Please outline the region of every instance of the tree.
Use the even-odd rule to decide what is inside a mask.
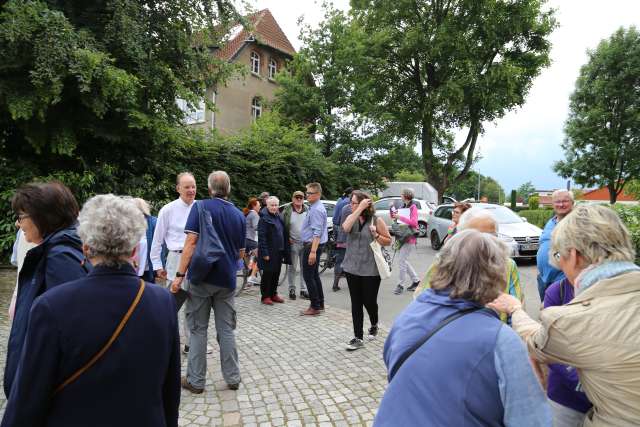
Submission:
[[[480,197],[485,196],[491,203],[499,203],[505,199],[504,191],[497,181],[490,177],[479,174],[475,171],[471,171],[465,176],[466,177],[450,187],[450,194],[455,198],[459,200],[470,199],[478,199],[478,194]],[[478,186],[479,180],[480,182],[480,186]]]
[[[531,181],[527,181],[519,186],[516,190],[519,197],[522,199],[523,203],[528,201],[529,197],[535,194],[536,190],[534,185],[533,185]]]
[[[347,75],[354,81],[352,100],[354,110],[373,119],[382,131],[400,140],[420,143],[425,176],[442,196],[450,186],[464,179],[477,157],[475,152],[478,136],[483,132],[483,123],[501,118],[507,111],[522,105],[533,80],[549,62],[550,45],[548,37],[555,25],[552,10],[542,11],[544,0],[528,0],[513,2],[490,0],[457,0],[444,2],[423,0],[352,0],[353,34],[349,47],[352,72]],[[454,143],[452,130],[465,127],[467,134],[461,146]]]
[[[570,112],[565,127],[566,138],[562,145],[566,159],[554,164],[554,170],[565,178],[572,178],[576,183],[586,186],[607,186],[611,204],[615,203],[617,198],[627,183],[640,177],[640,35],[634,26],[627,30],[620,28],[609,39],[601,41],[596,49],[588,52],[589,60],[581,69],[575,88],[570,100]]]
[[[403,182],[424,182],[424,175],[419,172],[412,172],[405,169],[402,169],[396,173],[394,177],[394,181]]]

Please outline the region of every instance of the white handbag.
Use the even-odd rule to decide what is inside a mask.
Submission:
[[[376,241],[378,240],[374,240],[369,244],[373,252],[377,268],[381,279],[385,279],[391,277],[391,259],[385,249]]]

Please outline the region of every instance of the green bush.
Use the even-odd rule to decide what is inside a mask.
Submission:
[[[528,200],[528,205],[530,210],[537,210],[539,207],[539,197],[537,196],[530,196]]]
[[[631,234],[632,240],[636,250],[636,263],[640,262],[640,206],[633,206],[621,204],[615,204],[613,208],[618,214],[628,229]]]
[[[532,210],[531,208],[527,210],[523,210],[518,213],[520,216],[526,218],[528,222],[542,228],[554,214],[553,210],[541,209]]]

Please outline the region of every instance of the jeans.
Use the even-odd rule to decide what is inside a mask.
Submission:
[[[541,301],[544,301],[544,297],[547,287],[551,284],[547,284],[543,282],[541,277],[538,273],[537,277],[537,281],[538,289]]]
[[[549,399],[548,401],[551,409],[553,417],[553,427],[582,427],[585,420],[586,414],[580,412],[559,404]]]
[[[306,285],[310,299],[311,308],[318,310],[324,306],[324,295],[319,273],[319,262],[324,245],[319,245],[316,254],[316,262],[312,265],[308,264],[309,255],[311,250],[311,244],[305,244],[303,249],[302,266],[302,272]]]
[[[402,285],[405,281],[407,275],[410,276],[412,283],[419,282],[420,280],[417,274],[414,269],[408,261],[408,258],[415,248],[415,244],[408,244],[408,243],[401,246],[398,252],[399,278],[399,284]]]
[[[166,267],[165,269],[167,273],[167,286],[170,287],[171,283],[175,278],[181,256],[182,254],[178,252],[173,251],[169,251],[167,255]],[[178,308],[179,312],[182,311],[184,319],[184,322],[182,322],[182,330],[184,342],[188,345],[189,341],[189,337],[190,333],[186,318],[186,311],[180,305]],[[181,286],[182,290],[189,291],[190,283],[186,276],[185,278],[184,276]]]
[[[338,276],[342,274],[343,273],[342,264],[344,260],[346,252],[346,248],[336,247],[334,248],[335,260],[334,271],[334,275]]]
[[[196,286],[191,286],[190,295],[186,303],[186,314],[191,334],[189,343],[190,347],[188,355],[187,374],[187,381],[196,388],[204,388],[206,373],[206,358],[207,334],[211,310],[213,308],[215,325],[220,352],[221,367],[224,380],[229,384],[237,384],[241,381],[234,330],[236,326],[236,311],[234,305],[234,289],[226,288],[205,283],[201,283]]]
[[[268,297],[270,298],[277,295],[277,290],[279,278],[282,266],[281,262],[275,270],[263,270],[262,274],[260,287],[261,289],[261,296],[263,300]]]
[[[371,326],[377,325],[378,321],[378,311],[377,296],[381,280],[380,276],[362,276],[346,273],[347,280],[351,301],[351,307],[354,335],[356,338],[363,339],[363,316],[364,318],[363,305],[366,309],[370,320]]]
[[[299,283],[300,291],[307,291],[302,272],[303,270],[302,266],[303,256],[303,242],[295,242],[291,244],[291,264],[288,268],[287,275],[289,290],[295,292],[295,280],[296,272],[299,272]]]

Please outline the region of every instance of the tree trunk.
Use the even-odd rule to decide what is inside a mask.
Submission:
[[[608,188],[610,199],[610,204],[612,205],[616,203],[617,199],[617,194],[618,196],[615,186],[616,185],[610,184],[607,186]]]

